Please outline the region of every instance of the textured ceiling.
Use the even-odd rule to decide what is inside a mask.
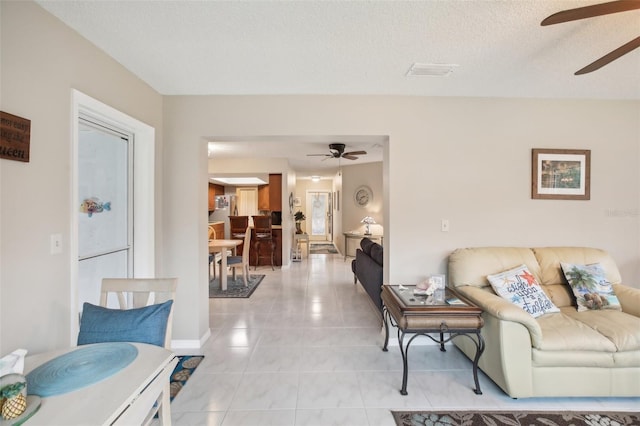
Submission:
[[[39,4],[114,58],[160,93],[166,95],[341,94],[622,99],[640,99],[640,48],[591,74],[574,76],[574,72],[621,45],[640,35],[640,10],[626,12],[546,27],[539,26],[542,19],[558,11],[603,2],[596,0],[510,0],[338,1],[166,1],[95,0],[51,1],[39,0]],[[407,77],[406,72],[414,62],[458,64],[453,73],[446,77]]]
[[[97,1],[75,0],[71,1],[38,1],[42,6],[114,58],[161,93],[166,95],[247,94],[382,94],[460,96],[640,99],[640,48],[590,75],[576,77],[572,73],[606,53],[640,35],[640,11],[632,11],[546,27],[540,27],[541,20],[557,11],[601,2],[590,0],[517,0],[459,1],[455,0],[395,1],[129,1],[119,0]],[[460,64],[449,77],[406,77],[405,73],[414,62]]]

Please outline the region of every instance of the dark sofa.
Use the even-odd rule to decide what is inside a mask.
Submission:
[[[368,238],[363,238],[360,243],[361,248],[356,250],[356,258],[352,262],[352,270],[354,274],[354,285],[359,281],[372,300],[377,309],[382,313],[381,289],[383,282],[383,247]]]

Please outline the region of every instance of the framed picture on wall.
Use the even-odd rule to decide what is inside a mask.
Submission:
[[[531,199],[590,200],[590,150],[552,149],[532,149],[532,180]]]

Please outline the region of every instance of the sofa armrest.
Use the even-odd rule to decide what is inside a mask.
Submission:
[[[535,318],[522,309],[497,295],[477,287],[469,286],[456,287],[457,291],[473,302],[487,313],[503,321],[509,321],[521,324],[528,329],[531,339],[531,343],[533,347],[540,347],[542,340],[542,333],[541,328]]]
[[[613,284],[613,288],[617,298],[620,302],[622,309],[622,311],[631,315],[638,317],[640,317],[640,289],[635,288],[627,286],[620,284]]]

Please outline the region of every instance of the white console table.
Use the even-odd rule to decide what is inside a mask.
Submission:
[[[344,238],[344,260],[346,261],[347,256],[354,257],[354,255],[348,254],[348,239],[356,239],[359,241],[365,237],[370,239],[373,241],[379,241],[380,245],[383,245],[383,235],[379,234],[370,234],[368,235],[363,233],[351,232],[343,232]]]
[[[300,245],[303,241],[306,245],[306,249],[307,259],[309,256],[309,236],[307,233],[303,233],[299,234],[295,233],[294,236],[294,246],[296,250],[296,257],[292,260],[296,261],[300,261],[302,257],[298,258],[297,259],[297,255],[301,255]]]
[[[162,402],[158,413],[163,425],[171,425],[169,386],[170,376],[178,361],[174,353],[162,347],[145,344],[132,343],[138,350],[137,357],[128,365],[113,375],[91,385],[66,393],[41,398],[41,405],[37,412],[25,422],[30,426],[41,425],[63,425],[67,426],[82,425],[141,425],[150,423],[155,413],[154,404],[160,396]],[[71,348],[25,357],[25,374],[54,358],[84,346]]]

